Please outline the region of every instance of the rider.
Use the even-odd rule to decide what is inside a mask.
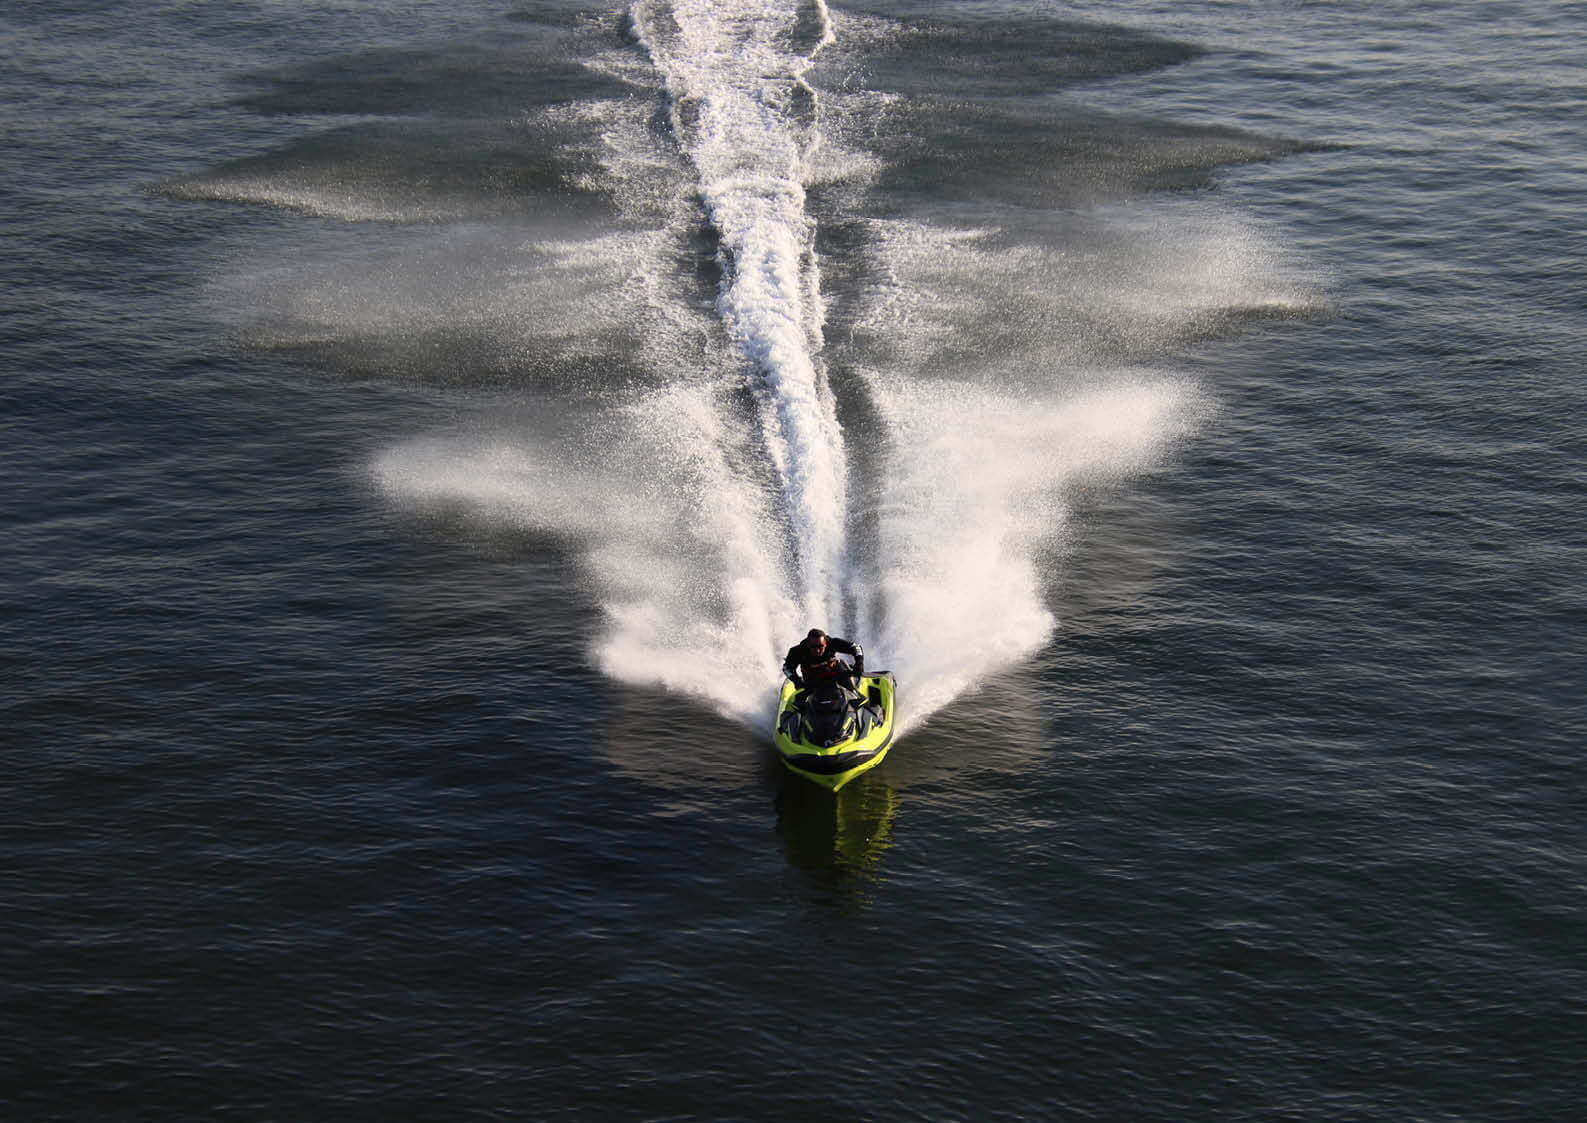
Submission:
[[[858,683],[863,674],[864,653],[860,646],[842,638],[829,636],[819,628],[812,628],[805,639],[788,651],[783,670],[799,689],[803,689],[823,681],[835,681],[851,690],[857,689]],[[853,669],[835,657],[840,653],[852,656],[854,661]]]

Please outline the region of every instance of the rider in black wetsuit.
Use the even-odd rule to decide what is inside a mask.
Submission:
[[[863,650],[859,645],[838,637],[831,637],[819,629],[813,628],[802,642],[789,650],[784,665],[784,671],[797,687],[803,689],[823,681],[835,681],[851,690],[857,689],[859,681],[863,674]],[[836,658],[837,653],[853,656],[854,664],[852,669]]]

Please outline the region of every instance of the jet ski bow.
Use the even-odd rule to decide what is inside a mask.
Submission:
[[[884,671],[862,676],[853,691],[831,679],[801,689],[791,681],[785,682],[780,693],[774,740],[784,764],[791,772],[836,791],[859,775],[881,763],[893,740],[895,708],[895,679],[891,672]]]

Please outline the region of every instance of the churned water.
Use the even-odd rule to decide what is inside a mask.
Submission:
[[[766,0],[344,5],[263,1],[239,5],[14,3],[5,10],[4,339],[4,891],[0,1111],[20,1119],[1566,1119],[1579,1112],[1587,1044],[1587,807],[1583,804],[1587,315],[1587,6],[1576,4],[887,3]],[[768,733],[781,653],[813,624],[854,638],[899,678],[903,735],[884,764],[835,796],[780,774]]]

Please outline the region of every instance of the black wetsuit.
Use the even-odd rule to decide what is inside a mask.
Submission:
[[[818,657],[810,647],[808,638],[790,649],[785,660],[784,669],[798,687],[803,688],[823,679],[834,678],[853,689],[863,671],[863,649],[858,645],[836,636],[828,636],[824,651]],[[851,655],[856,662],[853,673],[834,657],[839,654]]]

